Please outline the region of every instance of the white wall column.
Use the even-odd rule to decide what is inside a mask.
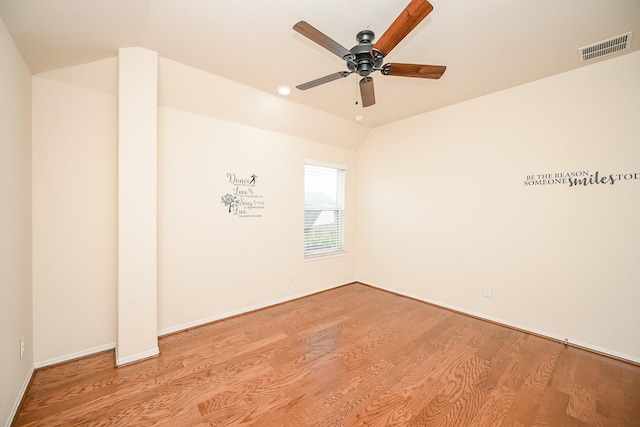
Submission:
[[[116,350],[116,364],[121,365],[159,354],[157,328],[157,129],[158,53],[141,48],[120,48],[119,52],[118,133],[118,322]]]

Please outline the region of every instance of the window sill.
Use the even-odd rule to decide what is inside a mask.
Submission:
[[[346,251],[342,250],[340,251],[330,252],[312,255],[306,255],[304,258],[304,262],[308,262],[327,259],[332,258],[340,257],[346,255]]]

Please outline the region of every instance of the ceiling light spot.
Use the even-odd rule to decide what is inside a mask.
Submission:
[[[362,115],[357,115],[356,114],[355,119],[358,122],[362,122],[364,120],[364,116]]]
[[[287,86],[279,86],[277,89],[278,93],[279,93],[284,96],[286,96],[290,94],[291,92],[291,88]]]

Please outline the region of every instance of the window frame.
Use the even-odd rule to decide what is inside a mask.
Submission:
[[[330,163],[313,160],[305,160],[303,167],[303,194],[305,199],[303,225],[303,250],[304,260],[307,261],[340,256],[346,254],[345,246],[346,192],[346,177],[347,165]],[[336,170],[336,197],[335,204],[309,207],[306,200],[308,175],[307,166],[330,169]],[[308,238],[308,230],[311,229],[307,227],[308,212],[319,212],[318,217],[324,212],[333,212],[338,221],[337,228],[338,240],[337,244],[332,247],[309,249]]]

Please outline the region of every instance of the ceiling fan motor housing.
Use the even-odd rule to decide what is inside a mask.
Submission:
[[[350,71],[358,73],[360,76],[365,77],[369,75],[374,71],[378,70],[382,64],[382,58],[374,59],[371,53],[372,45],[375,35],[373,31],[367,30],[363,30],[358,33],[356,37],[359,44],[350,49],[351,55],[347,56],[345,59],[347,66]]]

